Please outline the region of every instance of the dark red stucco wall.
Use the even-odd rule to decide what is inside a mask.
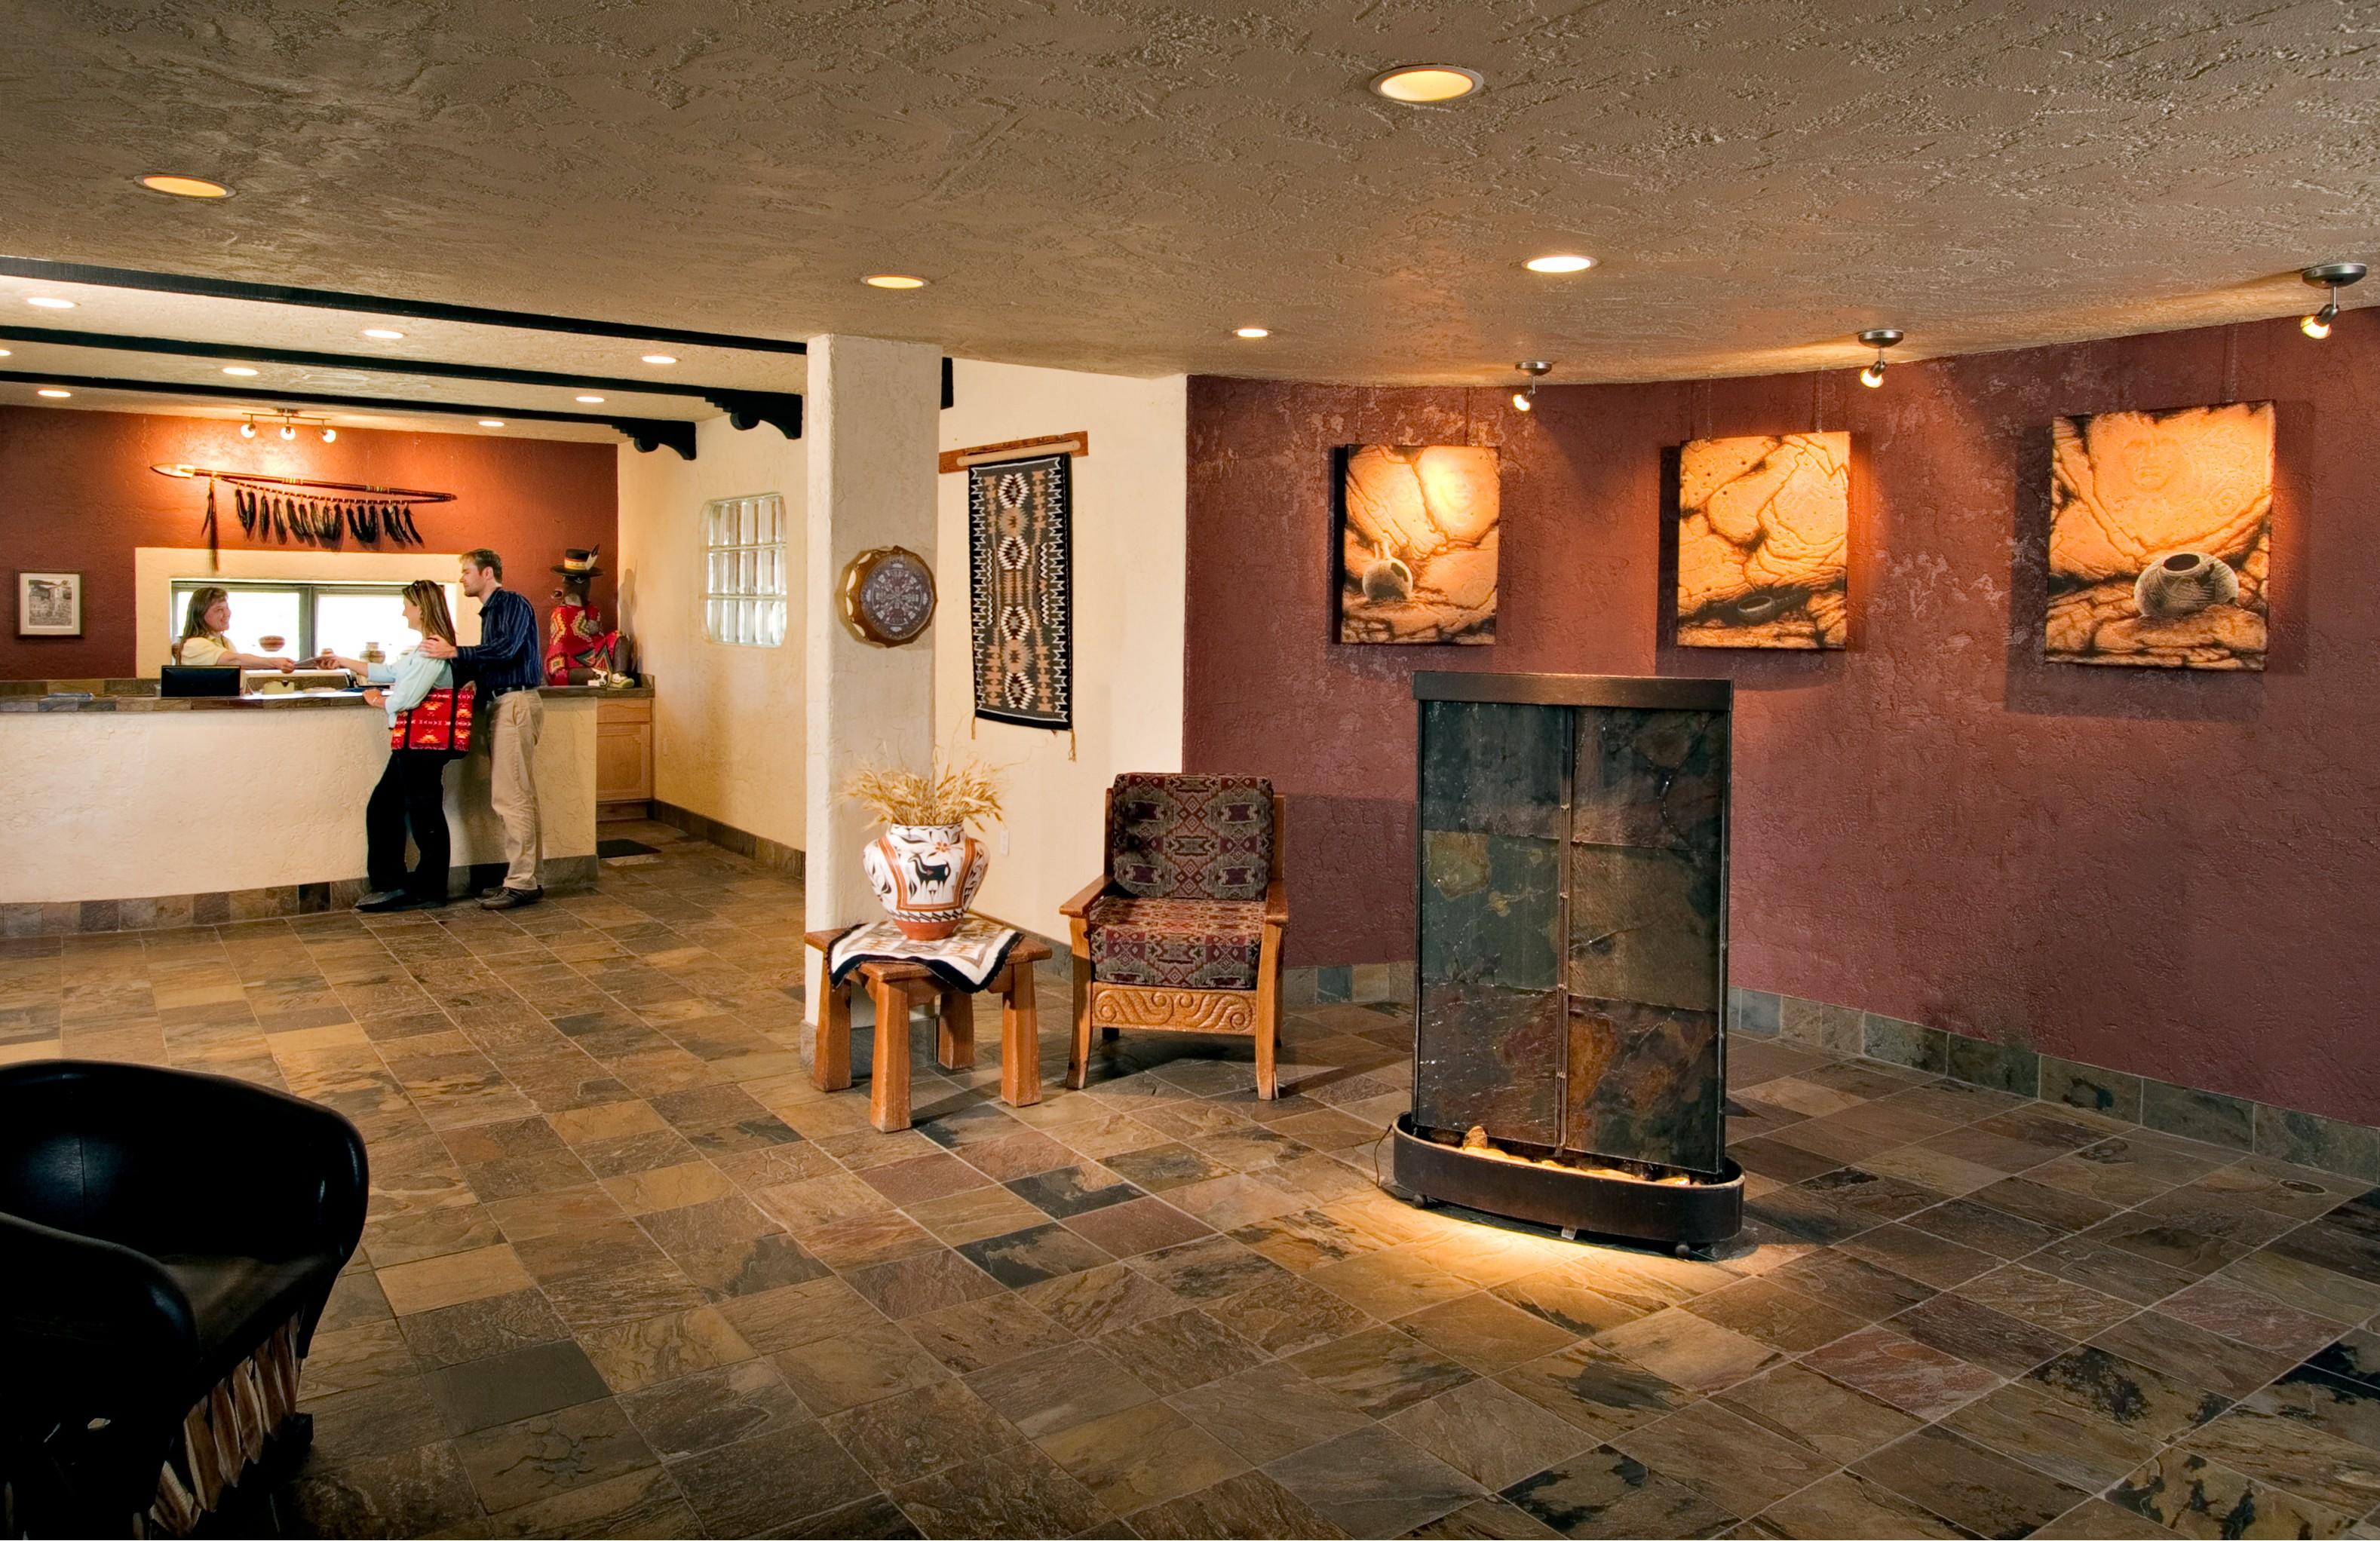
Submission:
[[[549,572],[567,547],[614,549],[617,519],[616,452],[612,444],[468,434],[345,429],[327,445],[308,430],[285,443],[268,430],[254,441],[240,438],[236,422],[177,416],[0,406],[0,675],[4,679],[121,677],[155,673],[158,660],[136,660],[135,548],[200,548],[205,483],[156,476],[151,465],[177,464],[456,493],[455,501],[416,510],[425,551],[452,552],[486,545],[504,557],[507,584],[530,598],[542,618],[556,581]],[[84,574],[84,634],[79,638],[17,636],[17,571],[77,570]],[[222,546],[306,552],[315,548],[243,536],[225,487],[217,491]],[[349,539],[333,550],[406,551],[386,541],[365,547]],[[426,564],[420,576],[451,580],[450,564]],[[592,588],[597,604],[611,612],[609,577]]]
[[[2380,1122],[2380,1041],[2371,1011],[2380,956],[2380,309],[2364,309],[2315,345],[2288,321],[1894,366],[1884,390],[1862,390],[1849,372],[1633,386],[1547,387],[1525,418],[1493,390],[1351,388],[1199,377],[1190,387],[1185,758],[1189,769],[1267,773],[1291,796],[1292,963],[1395,960],[1412,956],[1414,670],[1727,674],[1737,682],[1730,924],[1734,984],[1849,1005],[2094,1063],[2364,1122]],[[2264,674],[2172,673],[2045,664],[2040,652],[2049,419],[2058,414],[2265,398],[2280,403],[2272,656]],[[1661,451],[1688,438],[1816,428],[1854,433],[1851,649],[1832,654],[1718,652],[1670,647]],[[1330,448],[1347,443],[1463,443],[1504,446],[1500,622],[1492,648],[1350,647],[1330,641]]]

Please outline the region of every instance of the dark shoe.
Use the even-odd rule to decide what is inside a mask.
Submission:
[[[354,906],[357,911],[368,913],[386,913],[411,907],[413,897],[401,888],[370,892],[360,898]]]
[[[542,887],[526,890],[506,887],[495,889],[480,900],[481,908],[492,910],[502,910],[527,906],[540,902],[542,897]]]

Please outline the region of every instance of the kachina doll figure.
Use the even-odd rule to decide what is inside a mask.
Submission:
[[[554,590],[543,661],[548,685],[599,683],[613,670],[620,638],[616,630],[604,630],[588,592],[592,579],[603,571],[595,562],[600,548],[587,550],[566,549],[563,564],[551,569],[563,576],[561,586]]]

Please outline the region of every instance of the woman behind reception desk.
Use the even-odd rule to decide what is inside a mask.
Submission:
[[[191,592],[181,635],[174,649],[175,662],[185,667],[232,667],[261,670],[276,669],[285,673],[295,670],[295,661],[282,657],[244,653],[232,648],[226,637],[230,625],[230,596],[225,588],[209,586]]]
[[[374,913],[442,906],[447,900],[451,840],[443,808],[443,770],[468,745],[472,686],[455,686],[451,666],[416,648],[387,665],[325,653],[319,664],[346,669],[375,686],[364,698],[385,709],[394,744],[386,766],[366,806],[367,878],[370,890],[355,906],[360,911]],[[442,584],[425,579],[408,584],[403,593],[404,618],[415,632],[453,643],[456,637]],[[419,860],[409,872],[405,864],[408,826]]]

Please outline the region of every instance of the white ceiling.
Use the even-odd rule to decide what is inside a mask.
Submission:
[[[2106,0],[2095,6],[1868,0],[1684,5],[1666,0],[1283,0],[1263,7],[996,0],[602,6],[411,0],[171,0],[104,10],[78,0],[16,0],[0,71],[0,243],[14,254],[779,337],[836,330],[930,341],[963,356],[1142,374],[1188,370],[1390,382],[1505,380],[1519,357],[1556,359],[1556,380],[1644,379],[1854,363],[1861,326],[1905,326],[1910,358],[2288,313],[2305,307],[2301,265],[2380,254],[2380,18],[2367,0]],[[1447,108],[1400,108],[1364,89],[1381,67],[1430,58],[1478,68],[1489,89]],[[221,177],[240,195],[212,205],[162,199],[131,180],[155,169]],[[1594,253],[1602,266],[1567,279],[1524,273],[1522,259],[1558,249]],[[537,357],[622,373],[618,346],[573,338]],[[861,287],[860,273],[919,272],[933,286],[904,295]],[[353,320],[319,312],[256,322],[330,334]],[[1227,335],[1246,322],[1277,330],[1260,344]],[[522,358],[517,337],[470,344]]]

